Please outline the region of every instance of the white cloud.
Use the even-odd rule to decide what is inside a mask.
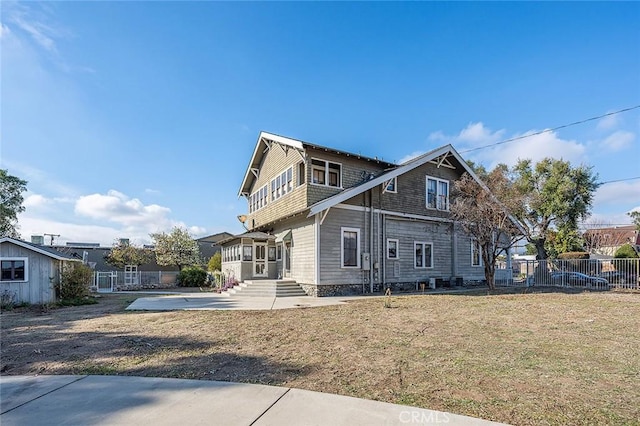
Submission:
[[[152,195],[160,195],[163,193],[159,190],[148,188],[143,191],[146,193]]]
[[[466,128],[463,129],[455,139],[458,142],[466,142],[475,145],[484,145],[497,142],[501,140],[505,131],[503,130],[499,130],[493,133],[488,127],[487,129],[481,121],[477,123],[469,123]]]
[[[105,194],[93,194],[80,197],[75,204],[75,212],[80,215],[94,219],[103,220],[119,223],[123,225],[128,226],[144,223],[164,223],[168,221],[168,216],[172,211],[168,208],[155,204],[145,205],[137,198],[131,199],[127,196],[115,190],[110,190]]]
[[[631,146],[635,139],[635,134],[628,131],[624,131],[620,130],[615,132],[606,138],[601,142],[601,146],[607,149],[614,151],[619,151]]]
[[[640,200],[640,180],[635,181],[615,182],[600,186],[597,190],[594,197],[594,205],[607,205],[620,206],[628,204],[629,200]]]
[[[51,202],[51,200],[39,194],[32,194],[27,196],[24,200],[23,205],[26,209],[40,207],[45,205]]]
[[[611,115],[604,117],[598,121],[597,128],[599,130],[610,130],[616,128],[620,123],[621,119],[619,114],[613,114],[615,115]]]

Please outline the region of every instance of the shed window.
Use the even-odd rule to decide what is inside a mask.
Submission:
[[[0,261],[1,265],[1,281],[27,281],[27,275],[28,258],[4,258]]]
[[[360,268],[360,228],[350,228],[342,227],[341,232],[342,236],[341,241],[342,245],[341,249],[341,267],[346,268]]]

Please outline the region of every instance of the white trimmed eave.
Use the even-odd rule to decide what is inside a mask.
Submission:
[[[262,157],[266,151],[272,145],[267,141],[275,142],[282,145],[292,147],[299,151],[303,151],[304,149],[302,142],[297,140],[284,137],[266,132],[261,132],[257,140],[255,148],[252,156],[244,176],[240,189],[238,193],[238,197],[245,195],[249,195],[247,186],[250,178],[254,174],[257,178],[258,166]],[[261,151],[260,146],[263,141],[267,149]]]
[[[63,256],[59,256],[55,254],[45,250],[39,249],[39,248],[26,243],[20,240],[13,239],[8,237],[0,238],[0,243],[8,242],[43,255],[50,257],[57,260],[66,261],[82,261],[78,259]]]
[[[449,152],[451,152],[463,165],[467,171],[472,172],[453,147],[449,144],[423,155],[373,179],[355,187],[350,188],[339,193],[329,198],[317,203],[311,207],[308,217],[310,217],[343,202],[368,190],[382,184],[387,181],[412,170]],[[477,176],[473,175],[474,179],[478,180]]]

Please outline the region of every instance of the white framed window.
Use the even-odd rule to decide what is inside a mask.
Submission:
[[[395,260],[399,259],[399,240],[397,239],[387,239],[387,259],[391,259]]]
[[[7,281],[14,282],[28,282],[28,257],[4,257],[0,259],[1,268],[0,281],[7,282]]]
[[[397,177],[395,177],[383,183],[383,192],[388,193],[397,193]]]
[[[482,251],[480,243],[477,240],[473,239],[471,241],[471,265],[477,267],[482,266],[482,257],[481,255]]]
[[[252,261],[253,258],[252,257],[253,247],[249,245],[244,245],[246,246],[242,246],[243,251],[243,255],[242,260],[245,261]]]
[[[449,210],[449,181],[427,176],[426,179],[426,207],[428,208],[440,210]]]
[[[293,190],[293,165],[280,173],[273,179],[272,179],[270,184],[271,194],[271,200],[274,201],[285,195]]]
[[[330,162],[325,160],[315,159],[312,158],[311,162],[312,166],[312,183],[316,185],[321,185],[342,188],[342,178],[341,173],[342,165],[339,163]]]
[[[301,161],[298,165],[297,176],[298,182],[298,186],[302,185],[305,183],[306,179],[306,174],[305,163]]]
[[[282,244],[278,244],[276,248],[276,259],[277,261],[281,261],[282,259]]]
[[[341,227],[341,268],[360,268],[360,228]]]
[[[268,261],[276,261],[276,247],[274,246],[272,247],[268,247]]]
[[[249,196],[249,212],[252,213],[266,206],[267,204],[268,193],[268,189],[267,185],[265,185],[259,189],[255,192]]]
[[[425,242],[414,242],[414,268],[433,268],[433,244]]]

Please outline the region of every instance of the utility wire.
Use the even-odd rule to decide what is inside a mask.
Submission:
[[[628,181],[640,179],[640,176],[636,176],[636,177],[625,178],[621,179],[599,182],[598,185],[602,185],[612,183]]]
[[[501,141],[483,146],[462,151],[460,153],[464,153],[471,152],[519,140],[542,134],[552,132],[561,129],[595,120],[629,111],[640,108],[640,104],[635,106],[631,107],[608,113],[598,116],[589,118],[571,123],[540,131],[533,133],[520,136]]]

